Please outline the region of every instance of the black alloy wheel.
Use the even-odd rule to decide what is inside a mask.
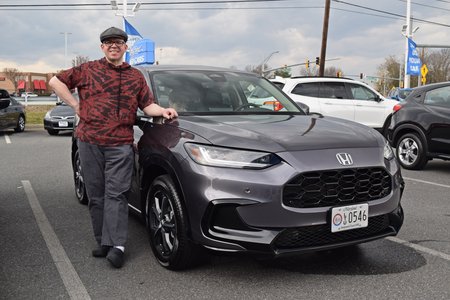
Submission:
[[[25,119],[23,115],[20,115],[18,119],[16,128],[14,128],[15,132],[23,132],[25,129]]]
[[[402,167],[406,169],[415,170],[420,170],[424,168],[428,161],[425,150],[424,144],[418,135],[414,133],[407,133],[400,137],[397,143],[396,150],[396,154],[399,162]]]
[[[82,169],[78,149],[75,153],[74,158],[74,162],[73,171],[74,175],[75,193],[78,200],[80,204],[88,204],[88,197],[86,191],[84,180],[84,178],[82,174]]]
[[[146,199],[146,221],[152,250],[159,263],[164,267],[171,270],[180,270],[188,268],[194,265],[197,261],[197,247],[189,239],[187,234],[188,226],[187,218],[181,202],[181,199],[176,187],[171,178],[167,175],[163,175],[156,178],[153,182],[148,191]]]

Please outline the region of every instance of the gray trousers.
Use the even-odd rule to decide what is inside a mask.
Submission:
[[[110,246],[124,246],[127,239],[128,225],[128,196],[131,186],[134,156],[132,145],[128,145],[109,147],[100,146],[78,141],[78,145],[81,165],[87,193],[89,200],[89,207],[95,239],[99,245]]]

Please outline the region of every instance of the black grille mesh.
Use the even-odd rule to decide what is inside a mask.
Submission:
[[[300,174],[285,185],[283,192],[283,204],[290,207],[303,208],[320,207],[350,204],[369,201],[381,198],[390,194],[392,186],[392,179],[388,172],[382,168],[361,168],[357,169],[352,169],[332,170],[316,172],[308,172]]]
[[[287,229],[281,232],[275,240],[274,246],[279,249],[285,249],[317,246],[333,244],[333,243],[344,242],[355,240],[362,238],[367,238],[384,232],[389,226],[389,219],[388,215],[382,215],[369,218],[368,223],[368,227],[356,229],[333,233],[331,231],[330,224],[310,226],[304,227]]]

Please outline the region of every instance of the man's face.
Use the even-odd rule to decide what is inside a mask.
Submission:
[[[111,39],[109,39],[104,41],[101,45],[102,51],[104,52],[105,56],[109,62],[114,63],[120,63],[124,54],[127,49],[127,46],[124,40],[115,38]]]

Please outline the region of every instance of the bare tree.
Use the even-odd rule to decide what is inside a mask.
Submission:
[[[309,68],[304,68],[300,70],[301,75],[304,76],[319,76],[319,66],[310,64]],[[342,77],[344,75],[342,69],[338,68],[339,67],[329,66],[331,67],[326,67],[324,70],[324,76],[335,77],[337,77],[337,74],[339,71]]]
[[[89,61],[89,57],[87,56],[78,55],[73,59],[72,60],[72,65],[73,67],[81,65],[81,64]]]
[[[446,81],[450,79],[450,49],[443,49],[430,53],[429,55],[424,57],[424,61],[426,64],[428,69],[428,73],[426,77],[427,79],[427,83],[440,82]]]
[[[4,68],[3,70],[3,74],[4,72],[6,78],[8,79],[13,83],[14,87],[14,91],[18,90],[17,89],[17,84],[19,79],[21,79],[21,77],[22,73],[16,68]]]

